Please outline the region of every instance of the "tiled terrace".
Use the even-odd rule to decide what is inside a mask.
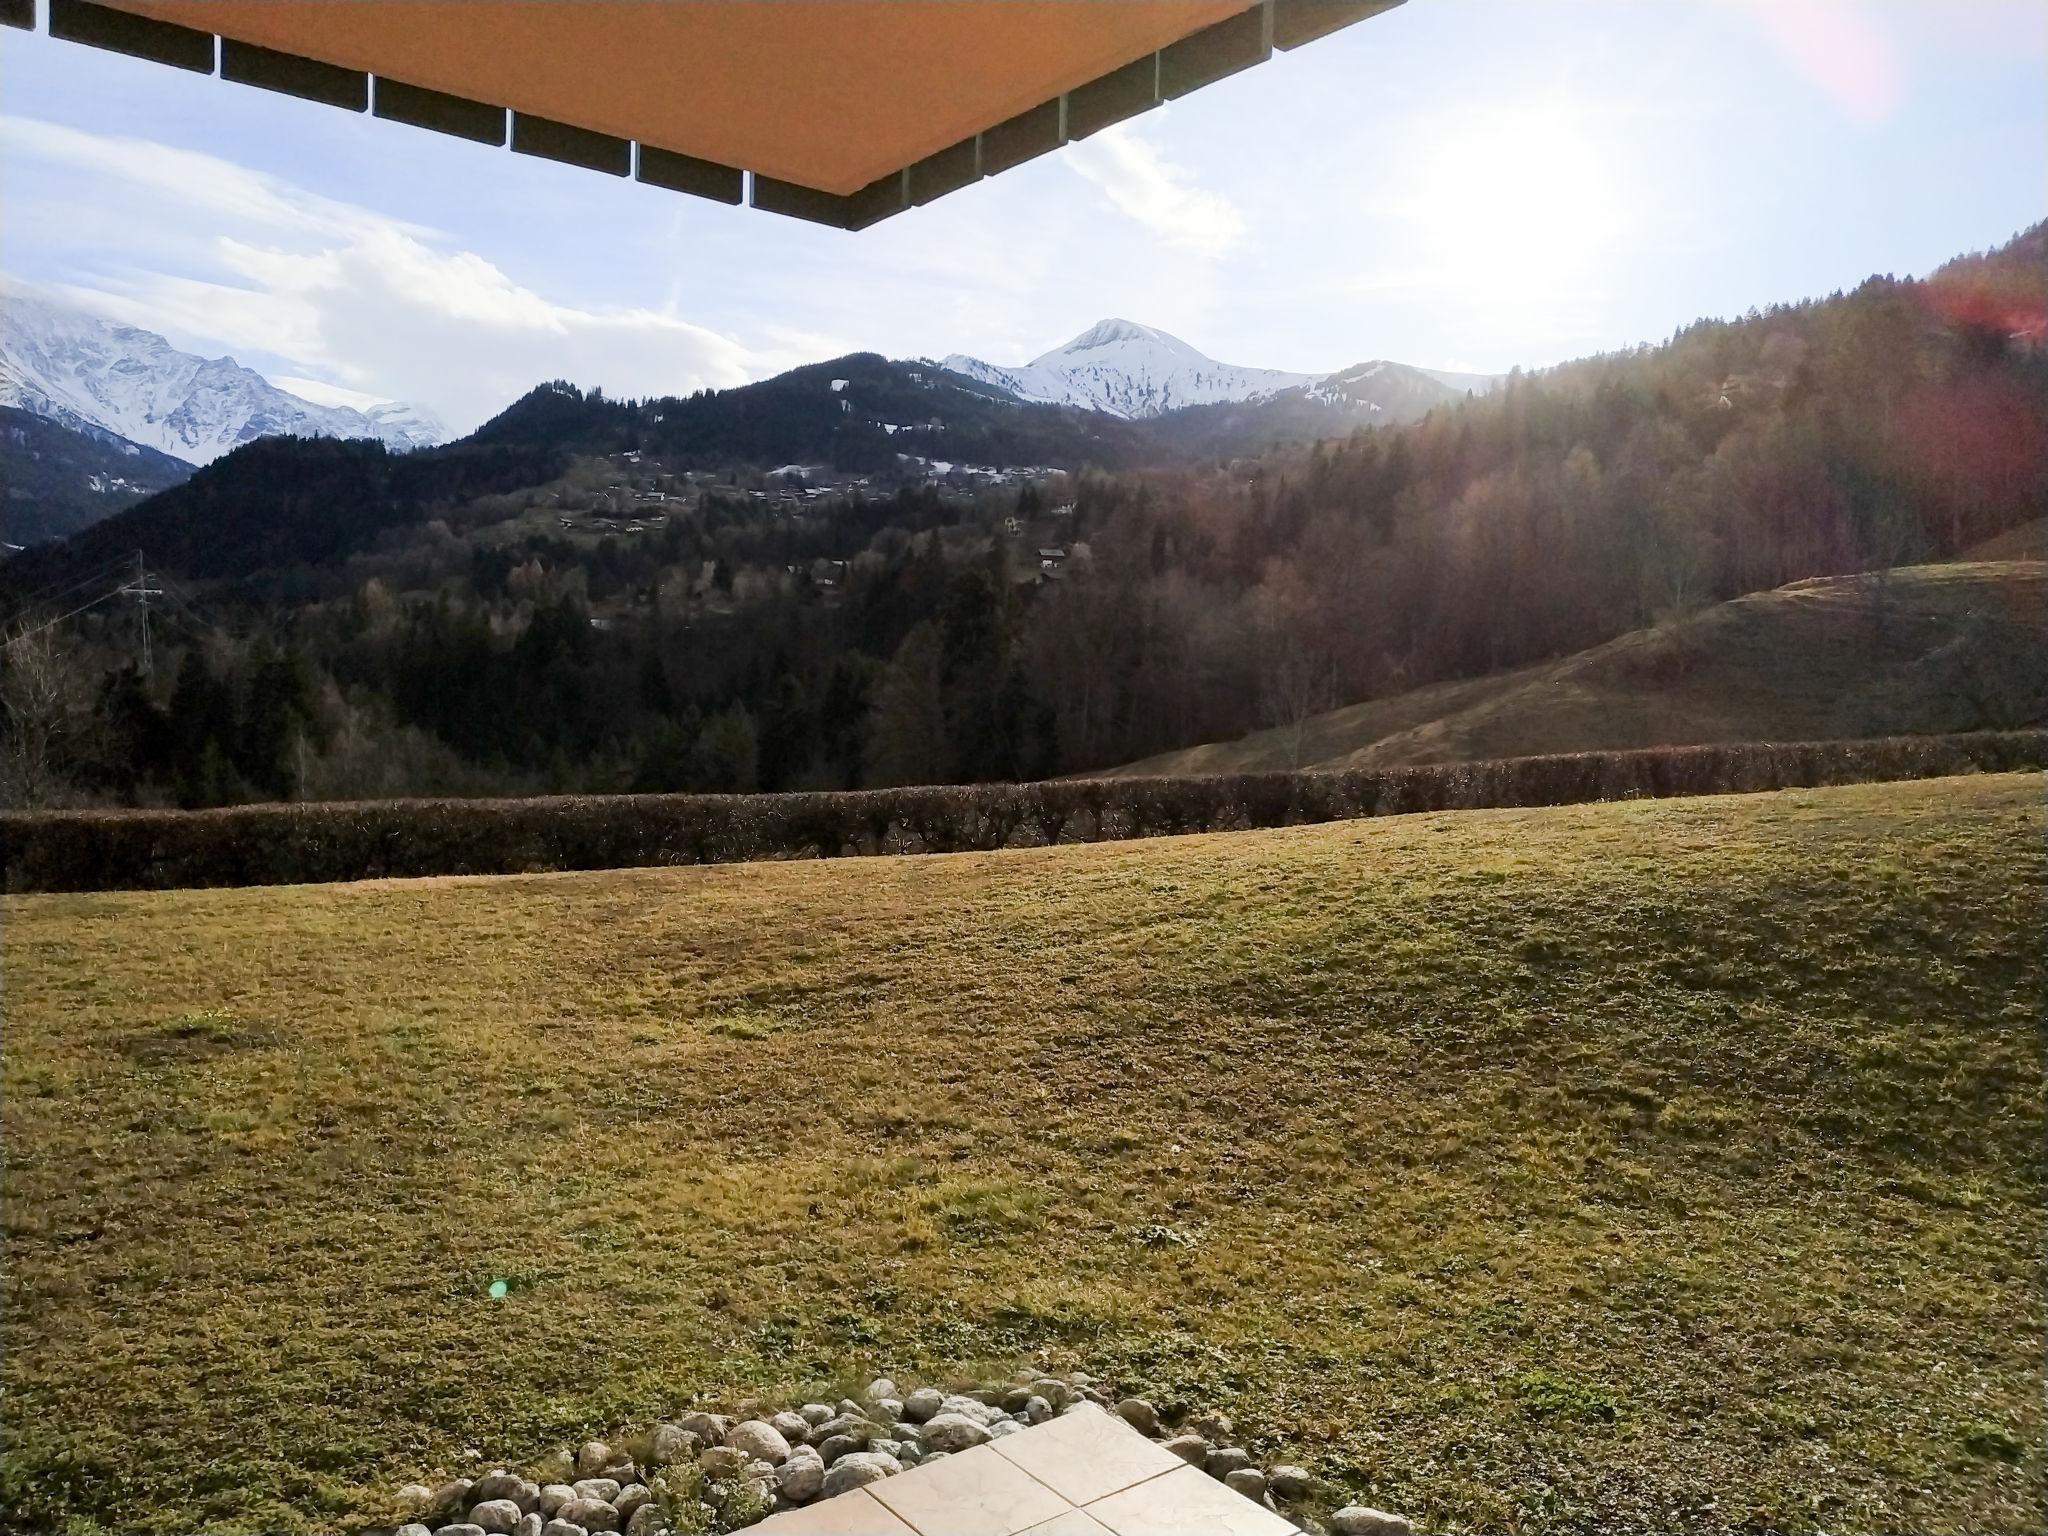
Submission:
[[[1086,1404],[1052,1420],[835,1497],[772,1517],[751,1529],[760,1536],[1294,1536],[1297,1528],[1286,1519],[1238,1494],[1143,1436],[1115,1416]]]

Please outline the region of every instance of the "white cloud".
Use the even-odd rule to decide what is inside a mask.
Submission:
[[[1114,207],[1170,245],[1212,257],[1222,255],[1243,241],[1247,230],[1241,213],[1227,198],[1194,185],[1183,170],[1166,159],[1157,148],[1119,124],[1102,131],[1065,151],[1065,163],[1104,193]]]
[[[212,156],[18,117],[0,116],[0,153],[55,170],[129,212],[135,240],[118,269],[63,286],[68,299],[195,347],[278,358],[300,382],[425,405],[458,432],[467,430],[543,379],[564,377],[620,395],[672,393],[739,384],[796,361],[785,344],[754,348],[665,310],[563,305],[515,281],[495,264],[430,229],[332,199]],[[9,216],[35,218],[35,211],[14,205]]]
[[[387,403],[380,397],[361,391],[352,390],[317,379],[273,373],[269,381],[283,390],[318,404],[364,410]]]

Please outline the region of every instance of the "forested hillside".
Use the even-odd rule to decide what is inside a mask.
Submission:
[[[73,428],[22,409],[0,405],[0,542],[25,546],[64,537],[183,480],[192,473],[191,465],[103,430]]]
[[[2039,229],[1920,281],[1875,277],[1850,293],[1688,327],[1666,343],[1521,376],[1402,428],[1361,428],[1330,442],[1144,468],[1146,425],[1005,401],[877,359],[845,358],[798,379],[679,402],[619,404],[557,386],[537,391],[462,446],[394,459],[358,445],[319,444],[329,472],[304,476],[305,445],[254,445],[75,543],[73,563],[149,538],[152,559],[180,577],[176,623],[159,627],[155,674],[135,672],[134,617],[111,607],[52,636],[48,666],[72,680],[47,732],[48,794],[211,802],[258,796],[631,788],[767,789],[1023,777],[1096,769],[1447,679],[1475,677],[1583,650],[1712,603],[1796,580],[1947,559],[2048,510],[2048,237]],[[789,444],[792,421],[818,465],[769,465],[733,445]],[[945,400],[942,429],[911,408]],[[966,472],[990,461],[1038,471]]]

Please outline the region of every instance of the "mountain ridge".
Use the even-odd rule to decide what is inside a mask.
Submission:
[[[1091,409],[1130,420],[1150,420],[1192,407],[1277,401],[1298,392],[1313,403],[1352,408],[1390,420],[1404,420],[1462,396],[1470,388],[1482,393],[1496,381],[1492,376],[1444,373],[1381,360],[1325,375],[1222,363],[1164,330],[1115,317],[1102,319],[1065,343],[1019,365],[1001,365],[958,352],[937,361],[937,366],[1029,401]],[[1376,389],[1370,383],[1388,369],[1386,385]]]
[[[403,451],[445,440],[445,428],[424,408],[386,401],[366,409],[320,404],[292,394],[226,356],[210,359],[179,350],[157,333],[101,317],[18,286],[0,286],[0,404],[24,410],[74,430],[97,429],[199,467],[258,437],[279,435],[371,438]]]

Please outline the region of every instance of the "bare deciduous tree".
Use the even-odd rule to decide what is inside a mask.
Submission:
[[[8,804],[30,807],[48,804],[62,786],[58,768],[65,746],[82,712],[77,683],[53,625],[26,625],[0,648],[0,747],[0,794]]]

